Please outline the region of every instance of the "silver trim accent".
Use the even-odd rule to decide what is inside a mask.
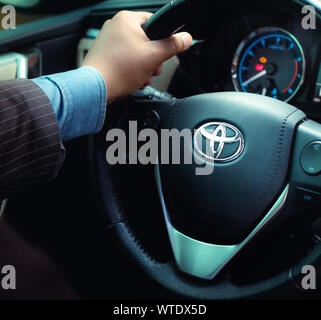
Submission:
[[[19,53],[6,53],[8,54],[1,55],[0,58],[0,66],[12,63],[16,63],[17,67],[16,78],[27,78],[28,76],[28,60],[27,56],[24,55]]]
[[[23,54],[21,53],[12,52],[0,55],[0,67],[10,64],[16,64],[16,68],[17,68],[15,76],[13,79],[17,78],[18,79],[20,78],[27,79],[29,73],[33,73],[35,77],[36,76],[40,76],[42,72],[41,65],[41,53],[38,49],[34,49],[31,51],[29,51]],[[10,80],[12,79],[7,79]]]
[[[95,38],[97,37],[101,30],[100,29],[90,28],[86,31],[85,37],[88,38],[96,39]]]
[[[267,214],[258,225],[242,243],[234,245],[218,245],[207,243],[191,238],[174,228],[171,222],[170,217],[165,202],[162,190],[159,166],[158,163],[155,167],[155,175],[157,187],[169,237],[175,260],[177,267],[182,271],[193,276],[204,279],[212,280],[243,247],[249,243],[255,236],[283,207],[287,198],[289,190],[289,185],[287,185],[283,192]]]
[[[8,200],[6,199],[1,201],[0,202],[0,219],[2,219],[4,215],[7,203]]]

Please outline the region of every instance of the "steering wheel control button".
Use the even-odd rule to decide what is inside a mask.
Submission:
[[[296,198],[298,202],[312,206],[317,206],[321,204],[321,194],[317,192],[299,187],[297,188],[296,189]]]
[[[159,128],[160,120],[159,115],[153,110],[151,111],[146,113],[144,117],[143,122],[142,124],[143,128],[153,129],[156,130]]]
[[[305,147],[301,155],[301,160],[300,158],[302,168],[306,174],[314,176],[314,175],[318,175],[321,174],[321,141],[317,141],[309,144]]]

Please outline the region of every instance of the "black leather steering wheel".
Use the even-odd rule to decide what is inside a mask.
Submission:
[[[214,162],[207,162],[214,167],[213,173],[205,176],[194,175],[198,164],[184,165],[155,165],[155,179],[173,254],[172,262],[161,263],[152,259],[137,240],[126,220],[126,214],[122,209],[122,200],[117,192],[111,166],[105,161],[106,143],[103,135],[94,138],[93,149],[96,183],[109,223],[125,249],[152,278],[167,288],[183,296],[204,299],[222,299],[268,297],[301,296],[300,281],[302,265],[312,264],[317,268],[321,255],[321,244],[317,244],[305,258],[293,267],[269,279],[250,285],[237,285],[225,277],[218,277],[236,255],[257,238],[262,231],[271,229],[281,222],[306,210],[318,214],[321,210],[321,125],[307,118],[302,111],[286,103],[271,98],[246,93],[226,92],[199,95],[184,99],[155,101],[132,100],[126,109],[131,119],[140,121],[147,115],[152,115],[152,126],[158,129],[188,129],[195,130],[194,145],[198,131],[206,138],[206,129],[212,127],[216,130],[216,138],[221,137],[235,151],[229,149],[225,155],[221,152]],[[163,38],[175,31],[206,5],[210,1],[182,0],[172,1],[154,14],[144,27],[150,39]],[[301,195],[313,197],[315,201],[313,208],[297,201]],[[108,115],[119,117],[116,112]]]

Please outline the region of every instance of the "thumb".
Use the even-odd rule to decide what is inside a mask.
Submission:
[[[175,55],[184,51],[189,48],[192,44],[193,38],[192,40],[192,36],[188,33],[186,32],[182,32],[173,35],[165,39],[153,41],[151,42],[153,47],[154,47],[154,54],[156,53],[158,56],[160,64]]]

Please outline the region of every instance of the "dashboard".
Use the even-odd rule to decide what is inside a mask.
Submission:
[[[208,23],[204,36],[189,52],[181,56],[180,75],[176,75],[170,88],[171,93],[179,97],[187,96],[193,94],[208,92],[233,91],[247,92],[264,95],[288,102],[300,108],[311,117],[317,120],[321,120],[321,28],[319,24],[316,29],[303,29],[302,24],[303,15],[300,6],[286,7],[277,6],[273,0],[269,4],[256,6],[235,18],[223,19],[217,24]]]

